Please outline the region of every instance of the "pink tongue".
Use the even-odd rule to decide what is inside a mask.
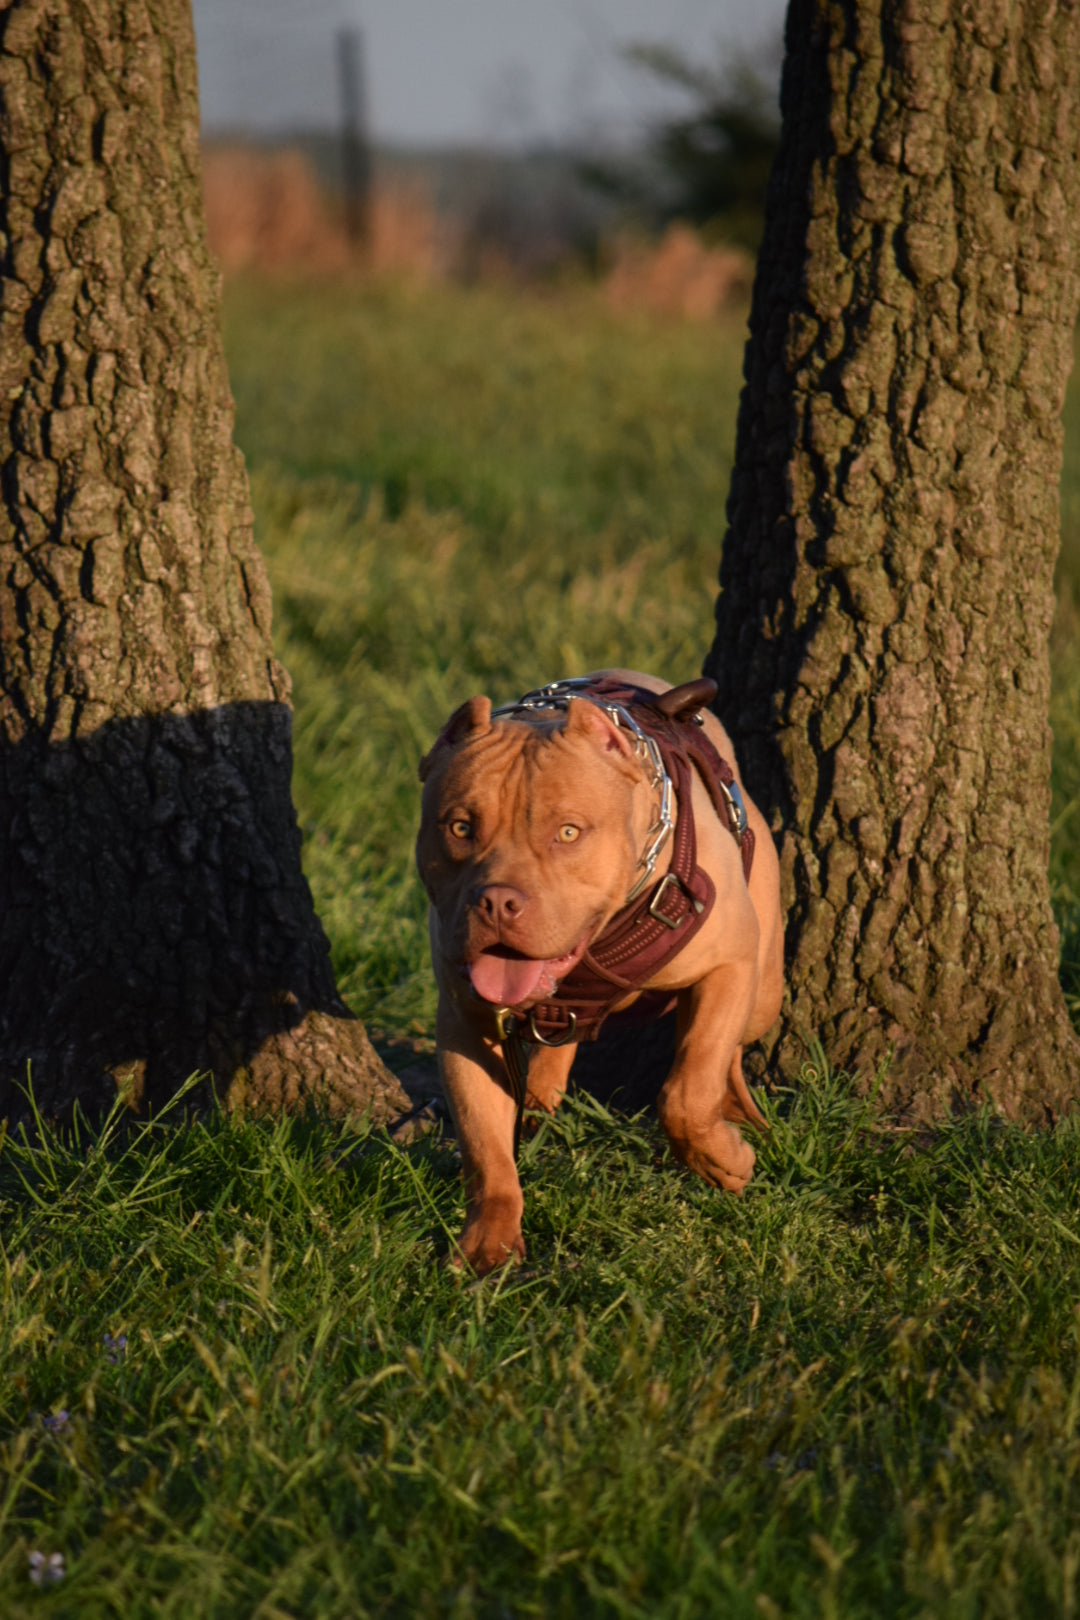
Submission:
[[[548,963],[545,959],[509,958],[483,953],[470,965],[470,974],[473,987],[479,996],[496,1004],[513,1006],[532,995]]]

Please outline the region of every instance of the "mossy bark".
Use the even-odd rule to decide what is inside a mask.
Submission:
[[[218,278],[207,252],[201,192],[195,52],[188,0],[0,0],[0,997],[0,1113],[17,1113],[29,1062],[39,1103],[51,1112],[108,1101],[119,1081],[159,1104],[196,1068],[210,1068],[228,1098],[274,1107],[316,1097],[339,1112],[406,1104],[337,994],[325,940],[300,868],[300,838],[292,805],[289,685],[271,650],[269,585],[253,539],[244,460],[231,442],[232,406],[219,330]]]
[[[1080,293],[1080,7],[1072,0],[791,0],[782,93],[783,132],[756,281],[714,646],[707,661],[754,793],[769,808],[782,850],[790,981],[783,1048],[791,1064],[801,1031],[819,1035],[834,1061],[867,1074],[895,1047],[888,1096],[918,1114],[935,1114],[963,1099],[987,1097],[1009,1115],[1052,1116],[1080,1093],[1080,1058],[1057,980],[1058,943],[1048,895],[1049,802],[1048,655],[1062,442],[1061,412]]]

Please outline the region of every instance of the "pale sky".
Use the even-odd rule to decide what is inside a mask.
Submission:
[[[228,127],[267,133],[296,127],[333,129],[339,120],[333,39],[342,25],[356,25],[363,31],[370,120],[376,139],[412,145],[477,141],[512,145],[567,140],[596,132],[629,133],[658,107],[662,93],[649,77],[620,59],[619,45],[639,41],[670,43],[694,60],[715,64],[723,51],[757,51],[782,30],[785,0],[193,0],[204,128],[211,131]]]

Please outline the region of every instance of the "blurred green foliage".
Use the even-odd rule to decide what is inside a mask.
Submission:
[[[708,66],[692,61],[667,45],[634,44],[625,51],[627,60],[682,95],[683,109],[656,120],[640,149],[623,155],[593,158],[582,165],[582,176],[630,213],[638,222],[655,229],[675,220],[686,220],[727,241],[756,251],[762,235],[767,184],[779,143],[780,125],[778,91],[782,45],[778,38],[754,60],[738,55]]]

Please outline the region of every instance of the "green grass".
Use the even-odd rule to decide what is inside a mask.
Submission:
[[[6,1616],[517,1616],[1019,1616],[1073,1614],[1080,1553],[1080,1363],[1077,1352],[1080,1251],[1073,1198],[1080,1133],[1074,1125],[1029,1137],[979,1116],[918,1145],[872,1128],[848,1085],[817,1066],[775,1119],[756,1180],[742,1202],[718,1195],[665,1160],[653,1126],[611,1120],[583,1101],[525,1146],[523,1168],[534,1269],[470,1287],[437,1264],[461,1215],[456,1158],[431,1142],[404,1149],[312,1121],[162,1123],[110,1144],[7,1146],[0,1168],[4,1213],[0,1497],[0,1611]],[[39,1594],[26,1578],[30,1550],[65,1555],[65,1581]]]
[[[776,1098],[755,1181],[741,1202],[713,1192],[672,1165],[653,1123],[613,1119],[582,1099],[523,1148],[528,1267],[473,1286],[440,1266],[463,1215],[454,1152],[430,1139],[407,1148],[319,1121],[163,1120],[125,1133],[4,1143],[0,1167],[0,1616],[203,1617],[515,1616],[996,1617],[1076,1614],[1080,1547],[1080,1225],[1076,1212],[1080,1123],[1029,1134],[978,1115],[917,1141],[878,1127],[818,1057],[797,1092]],[[427,1039],[433,1011],[422,908],[411,868],[418,760],[451,708],[476,689],[501,698],[583,666],[625,662],[679,677],[695,674],[708,641],[741,364],[741,330],[616,321],[583,292],[525,300],[495,289],[417,293],[249,284],[230,293],[227,339],[258,524],[274,582],[278,644],[296,684],[296,782],[309,873],[346,996],[388,1034]],[[1055,642],[1054,887],[1068,961],[1080,961],[1080,613],[1080,399],[1074,391],[1063,503],[1066,541]],[[38,1591],[28,1577],[30,1552],[64,1555],[65,1579]]]

